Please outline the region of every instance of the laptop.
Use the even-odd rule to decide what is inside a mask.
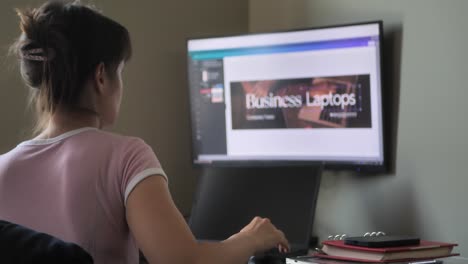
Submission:
[[[198,241],[221,241],[238,232],[256,216],[269,218],[275,226],[284,232],[290,243],[291,252],[287,254],[281,254],[274,250],[268,251],[262,255],[281,258],[304,255],[308,252],[316,206],[322,170],[322,165],[318,163],[314,165],[285,167],[270,167],[248,168],[231,167],[225,168],[205,168],[199,178],[189,223],[191,229]],[[257,258],[262,258],[260,254]]]

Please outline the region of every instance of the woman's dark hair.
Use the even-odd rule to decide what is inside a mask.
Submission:
[[[50,1],[35,9],[17,10],[20,20],[21,35],[13,45],[11,50],[19,57],[21,74],[27,85],[33,89],[32,101],[36,104],[38,118],[37,131],[42,128],[50,115],[54,113],[58,106],[70,109],[77,107],[85,84],[93,75],[97,66],[101,63],[105,64],[106,73],[113,78],[119,64],[123,61],[127,61],[131,55],[131,46],[130,37],[127,29],[118,23],[104,16],[94,9],[75,1],[65,1]]]

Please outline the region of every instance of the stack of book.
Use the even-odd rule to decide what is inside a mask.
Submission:
[[[330,259],[349,261],[364,262],[405,262],[417,260],[434,259],[460,255],[452,252],[453,248],[458,245],[454,243],[446,243],[421,240],[418,245],[406,246],[398,246],[378,248],[351,245],[345,244],[344,240],[328,240],[322,242],[323,246],[321,250],[322,251],[314,255],[318,257]]]

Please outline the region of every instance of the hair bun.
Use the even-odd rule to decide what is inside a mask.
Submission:
[[[31,48],[43,48],[42,42],[41,40],[45,38],[45,32],[41,28],[41,23],[39,18],[37,14],[37,9],[30,9],[22,10],[16,9],[16,12],[20,19],[20,28],[22,33],[21,37],[24,41],[21,50],[25,50]]]
[[[22,32],[23,33],[27,35],[31,35],[32,30],[33,32],[34,24],[34,17],[35,9],[28,9],[24,10],[16,9],[15,10],[17,14],[20,19],[20,28]]]
[[[38,8],[27,9],[21,10],[16,8],[15,10],[20,20],[19,26],[21,30],[22,45],[18,47],[22,52],[31,49],[43,49],[43,55],[47,56],[51,48],[60,48],[53,46],[60,42],[60,47],[64,46],[63,41],[64,37],[59,31],[63,30],[63,24],[68,23],[64,20],[65,4],[61,1],[51,1],[46,4]]]
[[[45,77],[44,75],[47,70],[48,64],[56,55],[54,45],[58,36],[51,25],[52,21],[50,16],[60,16],[63,12],[63,4],[53,1],[38,8],[19,10],[21,9],[15,9],[20,21],[19,25],[21,32],[19,39],[12,47],[12,52],[15,53],[20,60],[21,66],[21,74],[27,85],[33,88],[40,88],[43,84]],[[67,46],[62,41],[61,46]]]

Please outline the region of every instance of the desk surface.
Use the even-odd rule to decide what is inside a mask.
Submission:
[[[462,257],[451,257],[447,258],[441,259],[443,262],[443,264],[468,264],[468,258]],[[341,263],[346,264],[357,264],[357,262],[350,262],[331,260],[323,260],[323,258],[320,262],[316,262],[318,263],[322,263],[321,261],[325,261],[323,263],[327,263],[328,262],[337,264]],[[277,264],[275,263],[270,263],[267,262],[263,263],[260,264]],[[250,262],[247,264],[255,264],[257,263]],[[396,264],[403,264],[401,263],[393,263]]]
[[[468,264],[468,258],[462,257],[450,257],[448,258],[442,259],[444,262],[444,264]]]

